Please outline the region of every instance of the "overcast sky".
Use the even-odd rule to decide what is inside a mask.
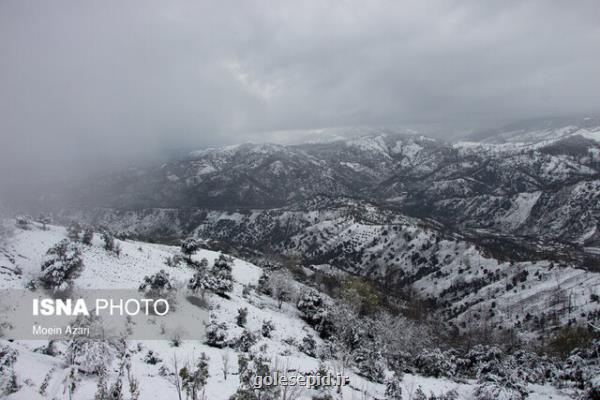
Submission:
[[[0,166],[5,174],[24,160],[39,174],[78,160],[83,167],[145,156],[167,150],[254,141],[277,141],[297,139],[297,130],[336,126],[426,124],[472,127],[539,116],[590,113],[600,111],[600,1],[396,1],[164,1],[58,1],[0,0]]]

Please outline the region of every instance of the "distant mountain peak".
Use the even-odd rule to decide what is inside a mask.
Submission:
[[[534,144],[547,143],[547,144],[573,136],[579,135],[591,140],[600,141],[600,116],[588,116],[570,117],[541,118],[522,121],[506,125],[500,128],[483,131],[470,136],[468,140],[487,143],[498,144],[512,143],[515,144]]]

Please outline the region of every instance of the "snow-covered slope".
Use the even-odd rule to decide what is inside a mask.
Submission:
[[[252,290],[244,293],[243,286],[256,284],[261,272],[260,268],[236,258],[233,264],[234,287],[229,299],[209,294],[211,311],[219,321],[229,325],[228,336],[239,335],[243,329],[236,326],[235,318],[240,307],[248,308],[247,330],[260,331],[263,320],[271,320],[275,328],[270,339],[262,336],[254,348],[266,345],[265,355],[300,372],[315,371],[319,366],[319,360],[300,352],[294,343],[309,333],[316,333],[300,317],[293,303],[284,303],[280,310],[275,301]],[[132,373],[140,382],[140,400],[177,398],[175,388],[164,374],[165,368],[172,368],[172,357],[177,358],[180,366],[189,362],[193,363],[202,352],[210,357],[208,382],[205,387],[204,398],[212,400],[228,399],[235,391],[239,382],[237,371],[237,350],[226,348],[221,349],[207,346],[200,341],[184,341],[176,348],[166,336],[165,340],[147,341],[130,341],[126,344],[130,352]],[[82,254],[85,267],[74,283],[77,288],[136,288],[144,276],[165,268],[164,259],[178,253],[178,248],[132,241],[119,241],[123,251],[119,257],[104,250],[97,239],[89,246],[81,245]],[[38,350],[47,344],[40,341],[0,341],[0,345],[17,351],[18,355],[13,367],[20,390],[5,398],[13,400],[65,399],[69,396],[65,389],[69,370],[65,359],[66,343],[57,343],[55,356],[46,355]],[[64,228],[51,225],[47,231],[34,226],[27,230],[18,229],[3,247],[0,256],[0,283],[2,288],[21,288],[39,273],[40,262],[46,249],[66,237]],[[462,399],[472,399],[474,382],[457,383],[443,378],[429,378],[408,374],[403,377],[404,398],[408,399],[419,386],[426,392],[440,393],[454,388]],[[350,385],[343,388],[339,398],[350,399],[384,399],[385,385],[372,382],[349,369],[344,372],[350,377]],[[73,394],[73,399],[87,400],[94,397],[98,377],[91,375],[82,375]],[[530,399],[567,399],[555,389],[548,386],[530,385]],[[193,273],[188,267],[166,269],[175,283],[183,285]],[[109,384],[117,378],[117,361],[113,360],[108,371]],[[153,365],[143,361],[150,351],[163,360]],[[213,259],[218,253],[202,250],[193,257]],[[306,389],[297,399],[310,399],[315,391]],[[229,360],[226,379],[223,373],[224,361]],[[336,366],[325,360],[325,366],[334,370]],[[317,337],[317,346],[323,345]],[[296,282],[296,286],[301,289],[302,285]]]
[[[239,254],[254,255],[266,246],[285,256],[301,259],[307,265],[327,265],[334,270],[371,279],[394,291],[417,287],[421,296],[434,302],[446,320],[471,328],[484,323],[499,327],[539,333],[541,329],[536,321],[549,319],[543,329],[560,326],[572,321],[598,321],[600,317],[600,304],[591,300],[591,295],[600,295],[600,273],[577,267],[572,259],[560,256],[560,248],[533,250],[522,246],[518,239],[505,238],[499,242],[487,231],[475,230],[471,239],[440,230],[438,226],[357,201],[343,200],[336,202],[315,200],[301,207],[270,210],[220,211],[203,211],[190,234],[216,242],[215,247],[228,248]],[[106,210],[100,210],[90,222],[109,225],[125,234],[144,236],[155,222],[155,227],[161,227],[165,210],[148,211],[136,224],[128,220],[139,213],[131,212],[116,215]],[[540,201],[540,192],[519,195],[497,223],[521,226],[530,217],[534,204]],[[548,224],[560,225],[561,217],[542,216]],[[570,196],[590,196],[590,189],[582,189]],[[476,214],[477,209],[474,203],[471,213]],[[570,207],[571,214],[577,209]],[[516,314],[515,309],[524,310]]]

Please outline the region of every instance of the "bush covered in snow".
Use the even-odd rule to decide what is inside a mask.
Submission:
[[[330,315],[330,311],[322,295],[314,289],[310,289],[301,296],[297,303],[297,309],[301,312],[303,317],[323,338],[327,338],[331,336],[333,332],[333,326]]]
[[[452,377],[455,373],[455,367],[451,362],[448,356],[438,349],[434,349],[429,351],[425,351],[416,357],[415,362],[415,366],[420,374],[433,377]]]
[[[401,379],[395,375],[385,381],[386,388],[385,391],[385,400],[403,400],[402,393],[402,386]]]
[[[177,255],[170,256],[165,258],[164,263],[167,266],[173,268],[178,268],[181,264],[184,258],[180,255],[176,254]]]
[[[227,335],[228,329],[227,324],[223,323],[219,323],[214,317],[211,317],[210,321],[206,327],[206,339],[205,343],[210,346],[220,348],[224,348],[227,344]]]
[[[84,336],[75,340],[70,341],[67,350],[67,359],[82,372],[88,374],[96,374],[104,368],[108,366],[113,359],[115,354],[115,349],[107,341],[103,340],[88,339]]]
[[[312,334],[307,334],[307,335],[303,337],[301,344],[300,342],[299,350],[307,355],[311,357],[316,357],[317,353],[317,344],[315,339]]]
[[[173,288],[170,279],[169,274],[164,271],[165,270],[161,270],[157,273],[149,276],[145,276],[138,290],[145,293],[148,296],[159,296],[163,295],[168,292]]]
[[[212,291],[216,286],[216,281],[212,275],[208,272],[204,270],[200,270],[195,273],[189,281],[187,286],[191,291],[195,293],[200,292],[202,298],[204,299],[206,291]]]
[[[267,338],[271,338],[272,332],[275,328],[273,322],[270,320],[264,320],[261,327],[261,333],[263,337]]]
[[[277,385],[263,385],[259,388],[254,385],[257,376],[262,378],[274,375],[274,370],[271,366],[271,360],[262,354],[256,353],[251,353],[247,355],[241,353],[238,357],[238,364],[239,386],[235,393],[230,398],[230,400],[276,400],[280,399],[280,387]]]
[[[16,217],[15,218],[15,223],[16,227],[25,230],[31,229],[32,223],[33,220],[31,216],[27,215],[20,215]]]
[[[591,378],[586,389],[585,396],[586,400],[600,400],[600,374],[597,374],[595,377]]]
[[[101,236],[104,243],[104,249],[108,251],[113,251],[115,245],[115,241],[114,237],[110,232],[106,230],[102,232]]]
[[[143,360],[146,364],[155,365],[163,361],[162,360],[153,350],[148,350],[145,356],[144,356]]]
[[[197,270],[189,281],[187,287],[195,293],[200,292],[203,299],[207,290],[217,294],[221,296],[226,296],[226,293],[233,291],[233,281],[231,261],[230,259],[222,255],[220,255],[215,261],[213,267],[209,270],[203,268],[196,268]]]
[[[386,364],[384,359],[376,344],[372,344],[371,346],[360,346],[354,353],[354,362],[360,375],[366,377],[370,380],[380,383],[384,383]]]
[[[474,392],[475,398],[477,400],[522,400],[526,398],[526,393],[525,395],[519,390],[494,381],[484,381],[477,386]]]
[[[483,361],[478,369],[478,385],[475,391],[476,400],[509,399],[519,400],[528,397],[527,383],[524,378],[518,363],[511,356],[503,358],[495,353],[494,356]]]
[[[270,275],[267,271],[263,271],[257,282],[257,291],[262,294],[269,296],[273,295],[272,294],[272,289],[270,285]]]
[[[75,322],[76,327],[89,328],[90,336],[82,335],[76,336],[68,342],[67,349],[65,355],[68,364],[76,366],[79,371],[85,374],[97,374],[108,367],[117,354],[123,351],[125,347],[123,342],[115,340],[109,340],[103,337],[104,328],[101,317],[93,315],[87,316],[79,316]]]
[[[253,345],[257,343],[258,339],[255,334],[245,328],[240,336],[240,337],[236,339],[235,345],[239,351],[244,352],[248,352]]]

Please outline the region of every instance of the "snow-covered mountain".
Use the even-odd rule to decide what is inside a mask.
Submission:
[[[193,152],[185,159],[148,168],[137,168],[100,178],[72,192],[47,195],[47,199],[62,198],[60,203],[74,206],[71,210],[109,209],[117,213],[136,211],[138,218],[158,212],[180,220],[165,221],[163,228],[169,230],[168,225],[181,225],[184,234],[194,230],[205,211],[298,208],[316,198],[345,199],[370,202],[398,214],[436,221],[448,229],[464,235],[483,232],[499,241],[519,243],[533,250],[565,248],[583,264],[594,263],[586,259],[593,257],[584,249],[600,245],[598,225],[600,218],[600,144],[595,123],[590,120],[588,125],[576,129],[548,128],[550,139],[526,143],[461,142],[450,144],[419,135],[400,135],[386,132],[326,143],[311,143],[299,145],[249,144]]]
[[[497,129],[488,130],[471,135],[472,139],[489,143],[508,143],[522,145],[541,143],[548,143],[571,137],[578,136],[598,141],[600,138],[600,117],[596,116],[585,116],[581,117],[573,117],[551,118],[536,119],[510,124]]]

